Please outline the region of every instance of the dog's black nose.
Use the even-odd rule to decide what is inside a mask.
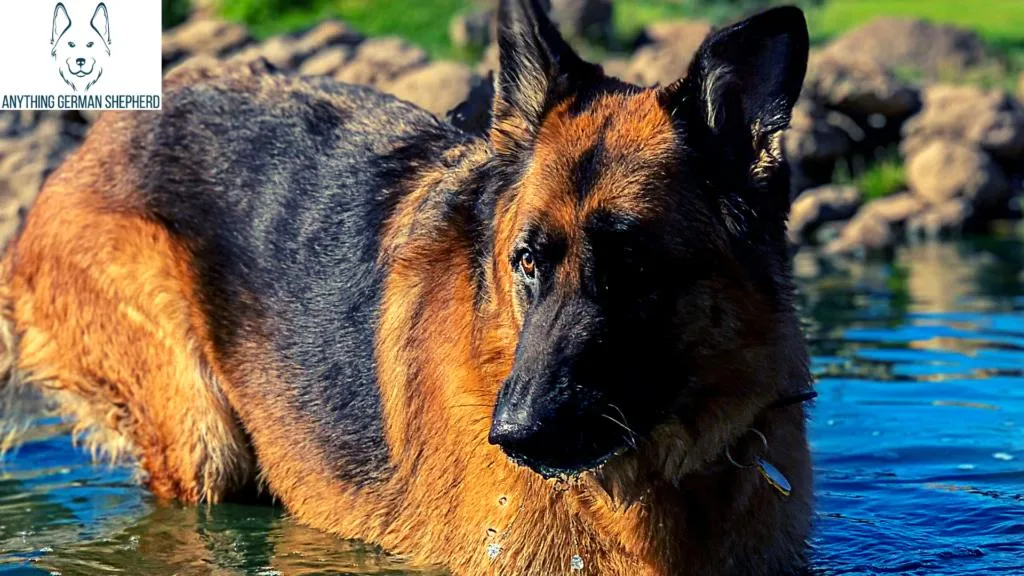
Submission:
[[[80,66],[84,66],[84,65],[86,62],[85,58],[77,58],[76,61],[77,65]]]
[[[500,406],[494,417],[488,439],[491,444],[500,446],[508,450],[516,452],[525,445],[529,444],[536,434],[538,427],[527,421],[525,413],[521,411],[511,410],[506,406]]]

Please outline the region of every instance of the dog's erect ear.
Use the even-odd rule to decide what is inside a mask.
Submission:
[[[101,2],[97,6],[91,21],[91,26],[101,37],[105,44],[109,46],[111,42],[109,16],[105,3]]]
[[[493,125],[516,131],[532,127],[540,120],[547,103],[582,77],[596,73],[600,68],[583,61],[562,37],[541,6],[539,0],[500,0],[497,17],[497,31],[500,66],[495,82],[495,94],[493,112]]]
[[[809,44],[807,27],[802,11],[794,7],[779,7],[762,13],[715,33],[705,40],[692,62],[687,76],[662,90],[662,96],[667,108],[691,128],[704,128],[714,149],[737,162],[749,162],[748,167],[756,171],[765,153],[774,155],[770,148],[777,146],[777,134],[789,124],[806,72]]]
[[[52,24],[51,43],[54,47],[52,53],[55,53],[57,43],[60,38],[71,26],[71,21],[69,16],[63,3],[58,2],[55,7]]]

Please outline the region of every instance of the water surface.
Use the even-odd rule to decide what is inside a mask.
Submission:
[[[990,240],[908,247],[891,261],[835,262],[802,252],[796,259],[802,311],[813,353],[820,397],[811,410],[811,444],[815,456],[818,508],[813,546],[815,571],[824,575],[869,574],[1024,574],[1024,243]],[[0,575],[215,575],[414,574],[374,548],[333,538],[293,523],[278,507],[230,504],[192,508],[157,502],[133,482],[131,468],[97,465],[73,446],[65,426],[48,419],[30,430],[31,440],[0,467]]]

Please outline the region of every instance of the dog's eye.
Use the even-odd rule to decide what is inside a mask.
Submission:
[[[532,252],[528,250],[524,250],[519,257],[519,265],[522,272],[529,278],[534,278],[536,271],[536,263]]]
[[[68,42],[69,47],[74,48],[76,47],[76,44],[73,42]]]
[[[87,45],[88,49],[89,48],[93,47],[94,43],[95,42],[88,42]]]

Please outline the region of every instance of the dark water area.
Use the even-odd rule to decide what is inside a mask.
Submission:
[[[802,312],[813,353],[819,398],[811,410],[810,437],[816,468],[817,518],[812,545],[815,571],[823,575],[878,574],[946,575],[1003,574],[1024,575],[1024,243],[1012,240],[980,240],[907,247],[889,261],[845,262],[824,260],[811,253],[799,253],[796,262]],[[133,469],[97,464],[73,446],[66,426],[49,419],[30,429],[30,440],[0,466],[0,575],[214,575],[413,574],[372,547],[339,540],[295,524],[278,507],[225,504],[209,507],[186,507],[158,502],[132,481]]]

